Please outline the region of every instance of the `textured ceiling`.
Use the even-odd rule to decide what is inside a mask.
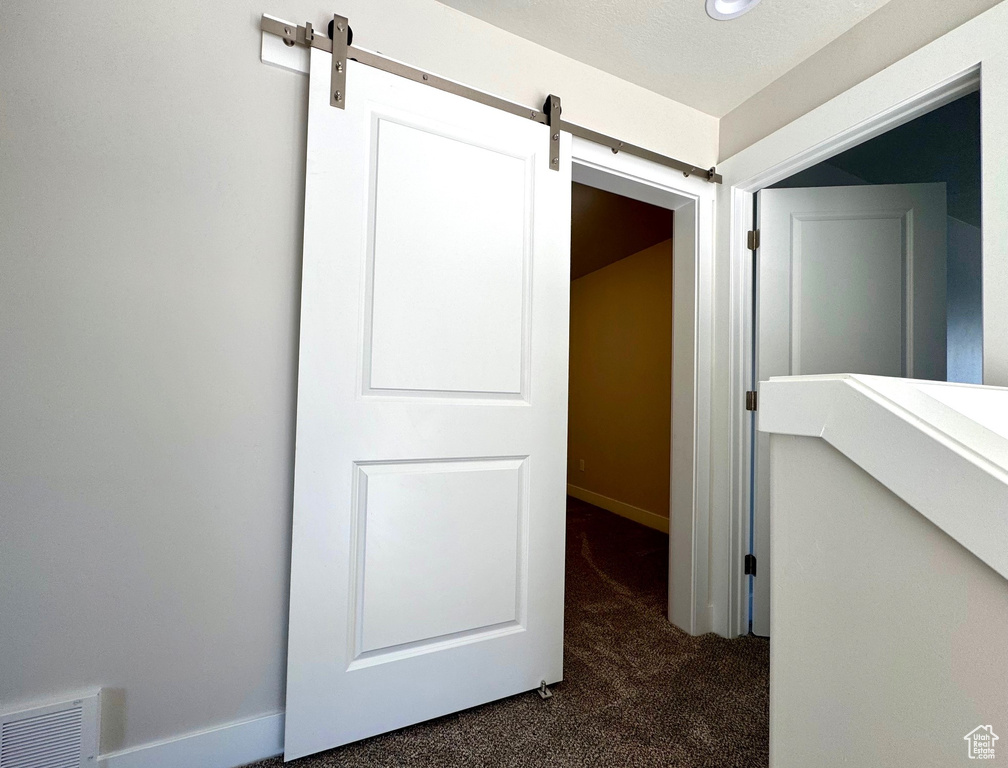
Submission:
[[[572,187],[571,280],[576,279],[666,240],[672,237],[673,216],[671,211],[658,207],[580,184],[574,183]]]
[[[714,22],[705,14],[704,0],[440,0],[440,2],[546,47],[719,118],[885,4],[889,0],[764,0],[748,14],[731,21]]]

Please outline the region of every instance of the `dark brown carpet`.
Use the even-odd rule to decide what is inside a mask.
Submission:
[[[728,640],[712,635],[691,638],[666,621],[668,536],[574,499],[568,499],[564,682],[553,687],[554,697],[546,701],[530,692],[290,763],[297,768],[336,768],[505,766],[509,767],[574,766],[729,768],[768,766],[768,641],[751,637]],[[260,768],[280,768],[280,757],[256,764]]]

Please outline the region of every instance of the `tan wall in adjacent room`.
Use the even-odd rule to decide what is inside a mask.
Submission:
[[[671,385],[672,293],[672,243],[670,239],[571,282],[570,387],[568,446],[568,484],[591,493],[578,495],[602,506],[607,506],[589,494],[599,495],[664,518],[669,516]],[[580,459],[585,460],[585,471],[578,470]],[[606,507],[627,514],[625,507]]]

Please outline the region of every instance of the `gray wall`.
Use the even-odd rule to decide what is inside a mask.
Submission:
[[[4,0],[0,29],[0,558],[0,710],[97,686],[108,688],[101,748],[107,752],[283,709],[286,642],[307,78],[259,63],[261,12],[322,26],[333,5],[281,0],[62,3],[54,0]],[[718,121],[427,0],[340,0],[360,43],[520,101],[540,104],[550,90],[563,94],[566,117],[704,165],[715,161]]]
[[[0,709],[96,686],[109,687],[102,752],[283,708],[301,225],[303,204],[305,80],[260,65],[253,19],[260,4],[99,3],[76,5],[5,1],[0,29],[0,248],[3,276],[0,282],[0,501],[4,526],[0,546]]]

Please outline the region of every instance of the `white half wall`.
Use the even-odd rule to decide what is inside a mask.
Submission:
[[[0,247],[3,265],[0,283],[0,504],[0,709],[57,698],[67,689],[104,688],[102,753],[112,753],[282,711],[285,668],[305,147],[307,78],[261,64],[259,18],[265,12],[322,29],[334,10],[348,15],[359,44],[520,102],[540,105],[550,91],[562,96],[565,118],[704,166],[715,164],[717,120],[428,0],[340,0],[334,4],[285,0],[60,3],[7,0],[0,29]]]
[[[821,438],[775,434],[771,436],[774,576],[771,601],[770,764],[773,768],[804,768],[808,766],[948,766],[968,763],[964,736],[980,725],[992,725],[996,734],[1008,733],[1008,587],[1008,581]]]

